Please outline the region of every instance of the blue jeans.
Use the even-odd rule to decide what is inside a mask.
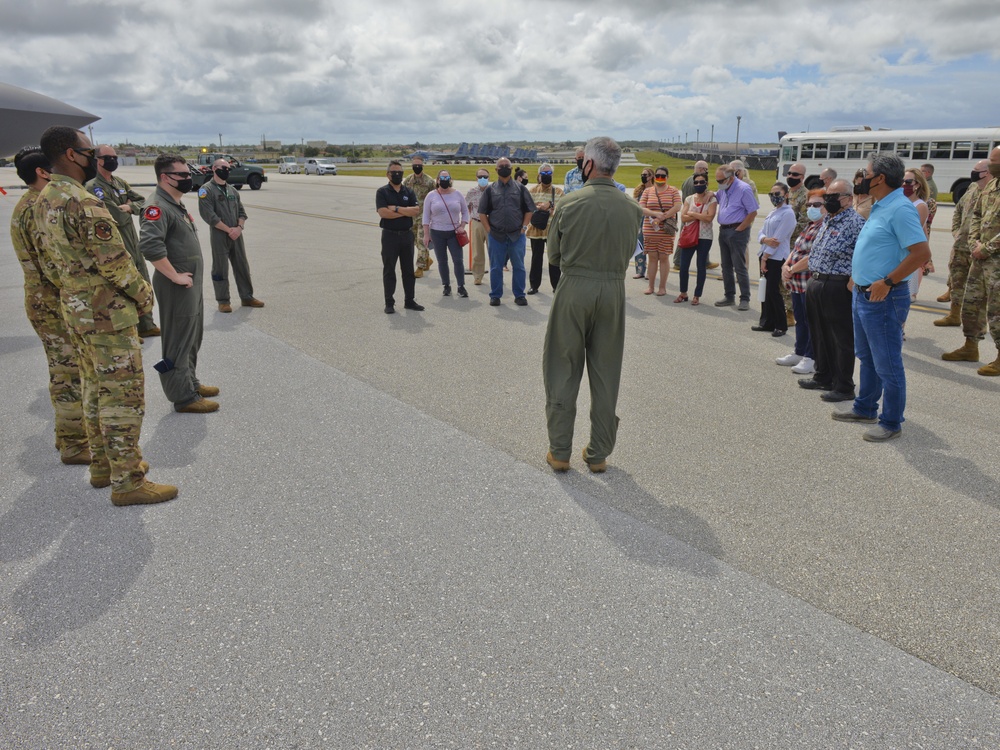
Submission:
[[[526,247],[526,240],[523,234],[513,241],[500,241],[491,234],[488,238],[488,248],[490,263],[490,298],[499,298],[503,296],[503,268],[509,259],[512,270],[511,287],[515,298],[525,296],[526,272],[524,262]]]
[[[806,309],[806,293],[791,292],[793,311],[796,323],[795,328],[795,354],[814,360],[814,355]]]
[[[852,301],[855,353],[860,363],[860,381],[858,395],[853,404],[854,413],[872,419],[877,415],[880,398],[882,402],[882,412],[878,416],[879,424],[891,431],[901,430],[906,398],[906,386],[902,355],[903,324],[906,320],[910,306],[910,293],[907,284],[902,284],[892,289],[882,302],[873,302],[855,288]]]

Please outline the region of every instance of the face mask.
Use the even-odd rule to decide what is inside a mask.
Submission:
[[[83,184],[95,178],[98,174],[97,167],[97,160],[95,156],[94,158],[87,158],[86,166],[80,165],[79,162],[74,162],[83,169],[84,173],[82,180]]]
[[[781,206],[784,202],[784,197],[779,195],[770,195],[769,197],[772,205],[776,207]]]
[[[840,198],[836,196],[828,196],[824,198],[824,206],[829,214],[837,214],[841,209],[840,202]]]
[[[215,175],[220,179],[224,181],[228,179],[230,171],[229,167],[221,167],[214,170]]]
[[[589,179],[590,175],[593,171],[593,162],[589,175],[586,170],[581,169],[581,173],[582,181],[585,184]]]
[[[390,181],[393,185],[400,185],[403,180],[403,172],[399,171],[394,171],[389,173],[389,177]]]
[[[972,182],[978,182],[982,177],[982,173],[976,171],[972,171],[971,174],[971,178]]]
[[[181,193],[189,193],[193,188],[193,181],[191,177],[176,179],[175,189]]]
[[[821,208],[815,206],[811,206],[807,208],[807,216],[810,221],[814,222],[819,220],[822,216],[822,212]]]
[[[650,175],[644,174],[641,175],[641,180],[642,184],[647,184]]]
[[[862,195],[866,194],[863,191],[865,186],[863,182],[853,186],[853,195]]]
[[[796,187],[802,183],[802,179],[797,177],[787,177],[786,181],[789,186],[793,188]]]
[[[423,169],[423,165],[416,164],[411,166],[414,173],[418,175],[422,173]]]
[[[705,192],[708,186],[704,184],[695,184],[693,188],[694,192],[698,194],[701,194]]]
[[[503,167],[498,167],[497,172],[498,176],[502,178],[507,178],[511,176],[512,170],[508,165]]]
[[[903,184],[903,192],[905,196],[909,197],[913,195],[915,191],[912,184]]]
[[[439,180],[440,188],[447,189],[451,187],[451,179],[443,178]]]
[[[872,178],[864,177],[859,185],[855,189],[855,194],[864,195],[870,194],[870,182]]]
[[[523,177],[519,180],[521,184],[526,186],[530,183],[527,177]]]
[[[101,158],[103,169],[108,172],[113,172],[117,170],[119,164],[117,156],[108,156]]]
[[[551,184],[552,180],[552,174],[542,174],[540,177],[541,183],[547,185]]]
[[[991,176],[995,178],[1000,178],[1000,164],[995,164],[991,163],[988,165],[988,169]]]
[[[665,185],[667,181],[667,177],[661,177],[655,176],[654,181],[656,185],[661,186]]]
[[[477,177],[477,182],[480,187],[487,187],[489,184],[489,177]]]
[[[717,180],[718,188],[720,190],[727,190],[729,182],[729,178],[725,178],[721,181]]]
[[[582,170],[582,169],[584,161],[582,158],[576,160],[577,168]]]

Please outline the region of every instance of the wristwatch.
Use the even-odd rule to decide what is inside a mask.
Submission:
[[[896,282],[892,281],[890,277],[888,275],[882,279],[883,283],[886,284],[891,290],[896,284]]]

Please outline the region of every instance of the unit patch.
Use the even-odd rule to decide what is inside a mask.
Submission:
[[[200,199],[204,198],[208,195],[208,191],[205,187],[201,187],[198,191],[198,195]]]
[[[95,196],[102,200],[103,200],[105,196],[104,192],[102,188],[98,186],[94,188],[93,192]]]
[[[95,236],[102,241],[109,241],[113,236],[113,232],[111,224],[105,220],[99,220],[94,225]]]
[[[161,209],[156,205],[147,207],[143,213],[143,218],[150,221],[156,221],[160,219],[162,214]]]

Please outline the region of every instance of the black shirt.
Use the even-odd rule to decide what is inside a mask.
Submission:
[[[390,182],[378,189],[376,195],[376,209],[385,208],[394,206],[405,207],[417,206],[417,199],[415,193],[409,188],[404,185],[399,186],[398,192]],[[413,217],[401,215],[397,218],[388,219],[380,217],[380,228],[400,231],[412,229]]]

